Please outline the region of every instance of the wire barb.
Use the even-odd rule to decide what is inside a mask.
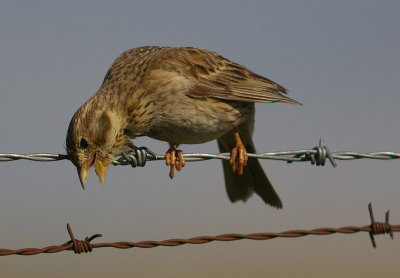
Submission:
[[[368,205],[371,221],[371,232],[369,232],[369,233],[373,247],[376,248],[376,243],[374,237],[374,235],[384,234],[389,233],[392,239],[393,239],[393,228],[389,223],[389,210],[387,211],[386,216],[386,222],[384,223],[375,222],[371,203],[369,203],[369,207]]]
[[[119,165],[131,165],[133,168],[138,167],[143,167],[146,165],[146,161],[149,160],[157,160],[158,156],[158,155],[146,147],[139,147],[125,153],[122,153],[120,158],[112,163],[112,164],[116,166]]]
[[[71,229],[69,223],[67,225],[67,229],[69,234],[71,238],[71,240],[67,242],[60,246],[69,246],[72,244],[73,249],[75,254],[81,254],[82,252],[89,253],[87,252],[92,252],[93,248],[91,241],[96,238],[103,236],[100,234],[96,234],[89,238],[87,236],[84,241],[79,240],[75,239],[75,238]]]
[[[299,153],[294,156],[295,158],[299,158],[303,155],[304,155],[306,160],[310,160],[312,165],[316,164],[316,166],[324,166],[325,164],[326,158],[328,157],[333,167],[336,168],[337,164],[334,159],[328,147],[324,146],[324,141],[322,137],[321,137],[319,142],[319,146],[312,149],[316,151],[316,153],[312,153],[308,151],[304,154],[303,153]],[[286,163],[291,163],[294,161],[289,161]]]

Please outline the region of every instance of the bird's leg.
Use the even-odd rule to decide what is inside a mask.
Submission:
[[[232,165],[233,174],[237,172],[240,175],[244,174],[243,173],[243,166],[247,165],[248,158],[246,149],[245,148],[241,140],[238,132],[236,128],[236,127],[233,129],[236,142],[236,147],[232,149],[232,151],[230,161],[230,165]]]
[[[171,144],[169,149],[166,153],[165,158],[167,167],[168,166],[170,166],[170,173],[169,175],[171,179],[174,177],[174,167],[175,167],[177,171],[181,171],[182,167],[186,166],[185,165],[185,161],[183,156],[183,152],[180,150],[176,150],[175,145],[173,144]],[[178,157],[178,160],[176,160],[176,157]]]

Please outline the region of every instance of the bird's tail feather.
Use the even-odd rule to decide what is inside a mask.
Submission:
[[[278,195],[272,185],[261,164],[259,159],[249,158],[246,166],[244,166],[242,176],[232,172],[232,167],[226,159],[222,161],[227,193],[231,202],[235,202],[241,200],[244,202],[255,192],[263,199],[265,203],[279,209],[282,208],[282,203]],[[248,153],[257,153],[251,138],[248,140],[243,140],[246,149]],[[217,140],[220,152],[231,152],[231,149],[227,149],[226,144],[223,143],[224,137],[230,135],[225,135]]]

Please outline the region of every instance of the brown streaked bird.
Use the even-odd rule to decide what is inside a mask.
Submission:
[[[255,102],[274,102],[300,104],[282,94],[288,91],[278,84],[253,72],[245,67],[230,61],[218,54],[209,50],[191,47],[166,47],[148,46],[129,50],[121,54],[110,67],[98,92],[77,110],[69,125],[66,141],[66,149],[70,159],[77,168],[81,184],[84,189],[89,167],[93,165],[102,185],[104,185],[106,170],[115,157],[134,148],[131,139],[141,136],[146,136],[169,143],[170,147],[166,155],[166,164],[170,166],[170,178],[174,176],[174,166],[179,172],[185,164],[181,151],[175,148],[181,144],[198,144],[217,139],[220,152],[232,152],[230,161],[222,161],[227,193],[232,202],[240,200],[245,201],[255,192],[268,204],[279,209],[283,205],[258,159],[247,159],[247,152],[256,153],[252,139],[255,111]]]

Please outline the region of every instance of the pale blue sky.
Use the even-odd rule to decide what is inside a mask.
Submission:
[[[400,1],[217,1],[67,1],[3,1],[0,6],[0,153],[62,153],[67,127],[74,112],[97,91],[110,65],[122,51],[145,45],[192,46],[210,49],[288,88],[291,97],[305,105],[257,104],[254,142],[259,152],[314,148],[322,135],[331,151],[351,151],[360,152],[387,151],[400,152],[400,54]],[[220,161],[189,163],[171,182],[164,162],[150,162],[143,168],[111,167],[107,173],[106,186],[102,188],[94,172],[90,171],[85,192],[81,189],[75,167],[68,161],[45,163],[22,161],[0,163],[0,217],[1,225],[0,249],[38,248],[61,244],[69,239],[65,224],[70,223],[77,239],[97,233],[104,234],[97,242],[159,240],[231,233],[279,232],[295,229],[312,229],[322,227],[362,226],[369,224],[368,203],[372,201],[377,221],[383,221],[386,210],[391,208],[391,223],[400,224],[400,161],[379,161],[375,160],[339,161],[336,169],[330,166],[318,167],[305,163],[289,163],[263,160],[263,164],[283,203],[283,210],[278,211],[265,205],[257,195],[245,203],[230,204],[225,191]],[[97,249],[90,254],[78,256],[71,252],[27,257],[9,256],[0,258],[1,273],[7,277],[72,277],[109,277],[113,275],[147,277],[353,277],[373,277],[381,273],[399,274],[399,239],[390,240],[389,235],[376,237],[378,248],[373,250],[367,234],[352,235],[312,236],[300,239],[277,239],[264,242],[246,241],[166,248],[118,250],[114,249]],[[216,142],[196,146],[182,145],[183,152],[218,153]],[[140,137],[134,144],[148,147],[160,154],[167,150],[167,144]]]

